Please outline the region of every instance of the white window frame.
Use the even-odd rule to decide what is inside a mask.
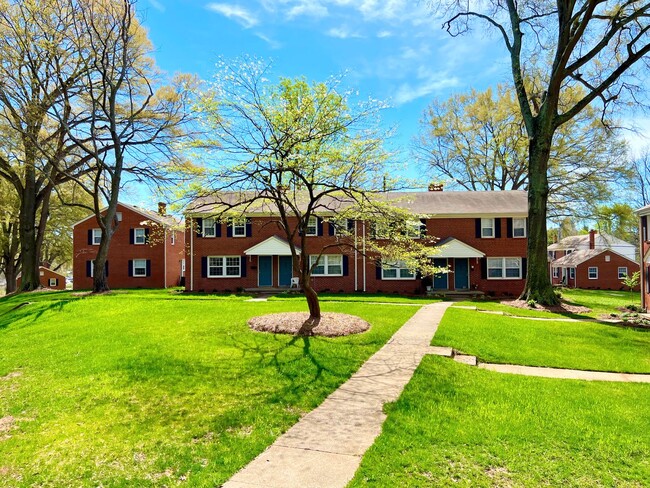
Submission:
[[[412,239],[420,239],[422,236],[422,228],[423,226],[422,222],[418,220],[419,221],[407,221],[405,226],[406,232],[406,236]]]
[[[348,228],[348,222],[353,219],[342,218],[338,219],[329,220],[329,224],[334,227],[334,231],[333,235],[339,235],[343,234],[344,235],[349,233]]]
[[[134,259],[132,262],[132,276],[137,278],[138,277],[147,277],[147,260],[145,259]],[[136,270],[140,270],[141,269],[145,270],[143,274],[140,274],[136,273]],[[136,263],[144,263],[144,266],[137,266]]]
[[[171,245],[175,245],[176,237],[176,231],[172,231],[170,237]]]
[[[120,221],[121,223],[123,216],[122,212],[116,212],[116,219],[119,223]]]
[[[416,273],[409,270],[405,262],[401,260],[395,261],[388,261],[382,262],[382,280],[416,280]],[[386,271],[392,271],[395,270],[395,276],[386,276]]]
[[[569,269],[569,279],[574,280],[575,280],[575,269],[576,268],[572,267],[570,268]]]
[[[245,219],[240,219],[236,220],[232,220],[232,237],[246,237],[246,225],[247,223]]]
[[[49,278],[48,281],[48,286],[51,287],[57,286],[57,282],[56,284],[57,279],[55,278]]]
[[[493,218],[481,218],[481,238],[495,238],[495,219]],[[491,235],[486,235],[484,231],[487,229],[490,229],[491,233]],[[492,225],[485,225],[489,222]]]
[[[522,258],[518,257],[487,257],[487,280],[513,280],[522,279]],[[518,267],[508,266],[508,260],[518,260]],[[514,269],[518,269],[518,276],[508,276],[508,270],[512,270]],[[490,270],[500,270],[500,276],[490,276]],[[497,260],[500,263],[497,265]]]
[[[93,228],[92,231],[92,245],[100,245],[101,241],[102,234],[102,230],[99,228]]]
[[[527,238],[526,227],[526,218],[513,218],[512,223],[512,238]],[[517,230],[521,230],[521,235],[517,235]],[[519,225],[516,224],[519,222]]]
[[[95,260],[91,260],[90,263],[90,277],[93,278],[94,278],[94,272]]]
[[[596,266],[592,266],[594,267],[588,267],[588,279],[593,280],[599,279],[598,278],[598,267]],[[595,270],[595,276],[592,276],[592,270]]]
[[[314,255],[309,255],[309,261],[312,271],[312,276],[343,276],[343,255],[339,254],[324,254],[320,256]],[[341,268],[339,272],[333,272],[332,269],[337,267]],[[318,272],[319,267],[323,267],[323,272]],[[318,264],[314,265],[317,261],[318,259]]]
[[[628,268],[626,267],[618,267],[618,279],[625,279],[628,275]],[[621,270],[624,270],[623,274],[622,272],[621,274]]]
[[[241,278],[241,256],[207,256],[207,278]],[[222,274],[216,274],[211,272],[211,268],[220,268]],[[237,274],[228,274],[228,268],[234,269],[236,265],[237,269]],[[237,260],[237,265],[233,264],[234,260]],[[215,260],[213,265],[211,260]],[[228,260],[231,260],[229,264]]]
[[[307,226],[306,229],[306,236],[317,236],[318,234],[318,218],[315,216],[310,216],[308,220]],[[313,229],[313,232],[311,232],[311,229]]]
[[[134,228],[134,232],[133,241],[135,245],[142,245],[146,244],[146,229],[144,228]]]
[[[212,238],[216,237],[216,223],[214,218],[204,218],[202,221],[202,231],[201,236],[203,237]],[[208,228],[210,231],[210,233],[207,232]]]
[[[553,267],[552,270],[552,274],[553,278],[559,278],[560,276],[560,268],[556,267]]]

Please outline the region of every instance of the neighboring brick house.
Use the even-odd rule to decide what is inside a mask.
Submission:
[[[324,215],[313,218],[308,230],[308,250],[315,256],[328,246],[322,259],[312,274],[313,286],[318,291],[424,293],[428,287],[437,291],[480,291],[493,295],[518,295],[523,289],[526,271],[527,233],[527,194],[521,191],[483,192],[401,192],[388,194],[395,204],[425,218],[414,222],[414,239],[420,238],[420,232],[440,239],[432,249],[431,257],[437,266],[448,267],[451,273],[421,278],[412,273],[401,263],[381,262],[376,256],[364,255],[363,248],[374,235],[369,225],[362,221],[336,222],[336,215]],[[186,214],[186,239],[188,251],[186,290],[206,292],[243,289],[288,288],[294,276],[288,243],[284,232],[279,228],[272,208],[266,207],[248,211],[241,220],[221,222],[214,220],[215,208],[208,198],[193,202]],[[337,225],[344,226],[348,232],[345,242],[356,241],[356,250],[344,244],[336,230]]]
[[[44,266],[39,266],[39,272],[40,278],[39,278],[41,286],[46,288],[58,290],[66,290],[66,278],[65,276],[50,269]],[[19,274],[17,278],[17,288],[20,289],[21,283],[21,274]]]
[[[568,237],[548,247],[550,263],[551,280],[554,285],[562,285],[573,288],[618,290],[625,289],[622,280],[640,269],[638,262],[634,260],[635,251],[634,246],[612,236],[598,234],[593,229],[587,235]]]
[[[642,266],[640,286],[641,294],[641,301],[642,307],[646,309],[650,308],[650,232],[649,228],[650,212],[650,205],[637,209],[636,213],[639,217],[639,249]]]
[[[158,213],[125,204],[119,203],[117,209],[118,226],[111,241],[106,267],[110,288],[164,288],[181,284],[184,270],[185,236],[180,223],[173,217],[166,214],[166,206],[160,203]],[[101,237],[101,231],[94,214],[75,224],[73,228],[73,286],[75,290],[92,288],[93,261],[97,253]]]

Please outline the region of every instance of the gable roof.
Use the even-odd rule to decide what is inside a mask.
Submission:
[[[283,256],[292,255],[288,241],[276,235],[274,235],[259,243],[245,250],[243,254],[250,255],[276,255]],[[296,246],[296,250],[298,254],[302,253],[300,247]]]
[[[485,256],[484,253],[461,241],[453,237],[449,237],[435,244],[432,249],[437,249],[437,252],[432,253],[429,257],[438,258],[481,258]]]
[[[58,276],[64,279],[66,279],[65,275],[62,274],[56,271],[51,270],[51,269],[44,266],[39,266],[39,271],[48,271],[53,274]],[[22,272],[21,272],[17,274],[16,279],[21,278],[22,274]]]
[[[513,190],[511,191],[448,191],[396,192],[376,193],[377,198],[391,202],[397,207],[409,210],[417,214],[428,214],[439,218],[444,217],[528,217],[528,200],[526,191]],[[224,203],[233,204],[250,197],[251,193],[245,192],[223,192],[218,195],[200,197],[194,200],[187,208],[186,215],[197,215],[217,213]],[[242,205],[242,211],[247,215],[272,215],[277,214],[277,208],[274,203],[269,200],[264,201],[260,199],[250,204]],[[352,202],[330,197],[322,199],[320,205],[323,209],[323,214],[334,213],[339,209],[348,207]],[[296,197],[299,202],[304,199],[304,204],[298,206],[306,207],[307,200],[298,193]]]
[[[603,253],[613,253],[631,262],[637,263],[626,256],[611,249],[589,249],[587,250],[583,250],[575,251],[567,255],[550,262],[552,267],[576,267],[593,258]]]
[[[156,212],[120,202],[118,202],[118,205],[134,212],[152,221],[164,226],[173,226],[178,225],[181,221],[170,215],[161,215]],[[93,213],[73,224],[72,228],[96,216]],[[109,207],[104,207],[99,211],[102,213]]]
[[[583,249],[588,250],[589,246],[589,234],[568,236],[559,241],[548,246],[548,251],[575,249],[582,247]],[[603,249],[614,249],[618,248],[623,249],[636,249],[636,246],[616,237],[606,233],[596,233],[594,236],[594,243],[596,248]]]

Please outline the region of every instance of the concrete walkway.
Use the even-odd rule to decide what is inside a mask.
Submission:
[[[393,337],[358,370],[351,378],[328,397],[321,405],[305,416],[261,454],[224,484],[224,488],[249,488],[253,487],[276,488],[330,488],[345,487],[354,475],[366,450],[372,445],[379,434],[386,416],[383,412],[383,405],[387,402],[396,401],[425,354],[435,353],[448,355],[452,352],[445,348],[431,348],[430,344],[439,323],[450,302],[439,302],[424,306],[395,333]]]
[[[480,363],[477,367],[484,369],[504,373],[560,379],[570,379],[600,381],[625,382],[650,383],[650,374],[635,374],[604,372],[576,370],[553,368],[498,364]]]

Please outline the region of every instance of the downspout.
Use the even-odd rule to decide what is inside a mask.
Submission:
[[[190,219],[190,291],[194,291],[194,257],[193,246],[194,240],[193,223],[193,219]]]
[[[164,231],[164,241],[163,239],[164,247],[164,287],[166,290],[167,286],[167,228],[165,228]]]
[[[366,225],[365,221],[363,221],[362,234],[363,251],[362,262],[363,268],[362,272],[363,278],[363,291],[365,292],[367,291],[366,286]]]
[[[644,309],[646,309],[646,271],[645,267],[646,265],[644,257],[643,248],[643,239],[644,237],[642,232],[641,217],[639,215],[639,224],[638,228],[639,234],[639,253],[640,269],[641,273],[640,282],[641,306]]]
[[[354,270],[354,292],[358,291],[358,242],[357,227],[357,223],[355,220],[354,225],[354,247],[355,245],[354,254],[354,259],[355,263]]]

